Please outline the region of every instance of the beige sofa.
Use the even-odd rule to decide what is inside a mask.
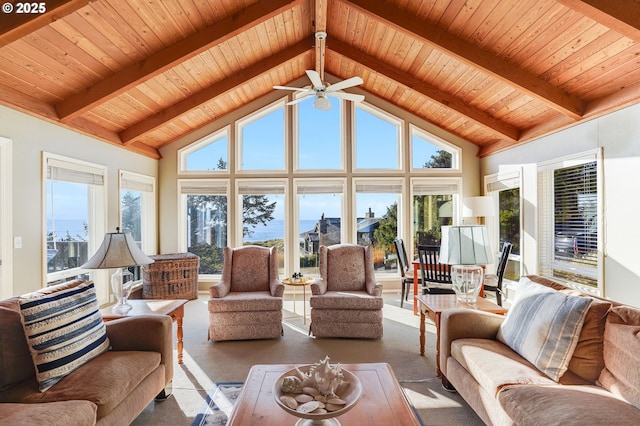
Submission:
[[[22,324],[18,296],[0,301],[0,419],[3,424],[30,425],[126,425],[132,422],[154,398],[166,396],[173,374],[172,320],[167,316],[152,315],[119,319],[105,324],[111,348],[73,371],[45,392],[39,390],[34,367]],[[53,291],[77,286],[81,281],[73,282],[47,288],[31,294],[49,294]]]
[[[570,359],[567,371],[556,382],[497,338],[504,316],[469,310],[454,310],[443,313],[441,320],[440,362],[443,375],[443,386],[452,385],[487,425],[598,425],[603,424],[640,425],[640,309],[594,297],[586,312],[577,344]],[[589,298],[554,281],[531,275],[530,280],[559,292]]]

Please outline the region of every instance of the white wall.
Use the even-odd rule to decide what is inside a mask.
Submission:
[[[537,273],[535,210],[537,204],[536,163],[599,148],[603,149],[603,180],[604,228],[602,233],[604,240],[604,296],[619,301],[636,306],[640,306],[640,227],[640,199],[637,187],[640,176],[640,105],[636,105],[540,139],[513,149],[484,158],[481,162],[481,171],[483,175],[497,172],[502,164],[526,164],[523,188],[523,195],[525,199],[524,226],[527,230],[523,250],[525,274]]]
[[[13,280],[11,294],[16,295],[36,290],[44,286],[43,280],[42,261],[43,252],[42,243],[43,227],[42,184],[41,172],[42,151],[58,154],[107,166],[107,229],[114,232],[119,220],[118,170],[122,169],[147,175],[157,177],[158,161],[71,131],[64,128],[4,107],[0,106],[0,136],[12,140],[13,159],[12,163],[13,197],[12,205],[13,227],[13,236],[22,236],[22,248],[13,250]],[[100,282],[96,279],[96,286],[106,286],[107,282]]]

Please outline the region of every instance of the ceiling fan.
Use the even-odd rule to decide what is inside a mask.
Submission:
[[[323,83],[318,72],[314,70],[306,70],[306,73],[312,83],[312,87],[302,88],[283,86],[272,86],[276,89],[303,92],[302,96],[286,104],[291,105],[301,102],[312,96],[316,97],[313,103],[314,107],[318,109],[325,110],[331,109],[331,104],[327,97],[330,96],[355,102],[360,102],[364,99],[364,95],[354,94],[343,92],[341,90],[359,85],[363,83],[362,77],[356,76],[331,85]]]

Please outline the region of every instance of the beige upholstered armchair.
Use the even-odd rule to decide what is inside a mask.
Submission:
[[[311,284],[312,296],[310,297],[311,313],[310,333],[317,337],[381,338],[383,334],[382,315],[383,301],[382,296],[382,285],[375,281],[371,247],[348,244],[338,244],[330,246],[321,246],[319,250],[319,260],[320,278]]]
[[[209,339],[214,341],[277,338],[283,335],[282,316],[284,286],[279,279],[276,247],[268,248],[256,246],[246,246],[239,248],[224,248],[224,261],[221,280],[210,288],[210,298],[208,302],[209,318]]]

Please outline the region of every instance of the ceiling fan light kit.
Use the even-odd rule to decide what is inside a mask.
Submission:
[[[326,97],[324,94],[319,93],[313,103],[314,107],[321,110],[329,110],[333,107],[332,106],[330,102]]]

